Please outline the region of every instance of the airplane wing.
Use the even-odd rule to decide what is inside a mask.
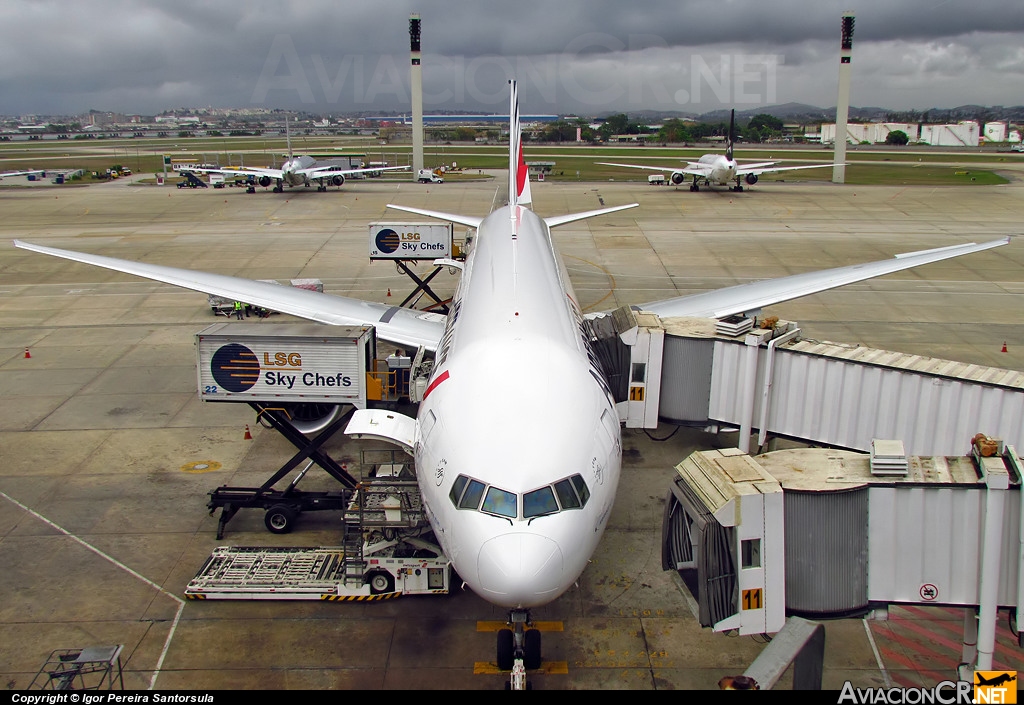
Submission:
[[[617,167],[643,169],[663,172],[668,171],[690,175],[703,176],[707,176],[711,171],[710,165],[705,165],[695,162],[688,162],[685,167],[660,166],[638,165],[615,163],[597,163],[597,164]]]
[[[186,169],[189,171],[201,173],[217,173],[227,175],[249,175],[257,177],[267,176],[272,179],[282,179],[284,171],[277,169],[254,167],[238,167],[216,168],[207,168],[198,167]]]
[[[921,265],[1009,244],[1010,237],[1001,239],[979,244],[971,243],[896,255],[891,259],[813,272],[807,272],[775,279],[759,281],[707,292],[664,300],[641,305],[640,309],[653,312],[663,317],[676,316],[689,316],[719,318],[736,314],[756,311],[766,306]]]
[[[742,176],[748,174],[761,175],[759,174],[796,170],[832,167],[836,165],[831,163],[824,164],[806,165],[782,167],[773,166],[774,162],[763,163],[744,165],[738,165],[736,172],[736,176]]]
[[[260,307],[331,325],[374,325],[380,338],[407,346],[423,346],[429,350],[436,350],[445,326],[445,317],[441,315],[269,283],[229,276],[118,259],[42,246],[15,240],[15,247],[126,273],[196,291],[223,297]]]
[[[302,169],[295,172],[312,179],[330,176],[330,175],[339,174],[346,176],[354,174],[395,170],[403,170],[411,168],[410,166],[399,166],[349,169],[345,169],[335,166],[318,166],[306,169]]]

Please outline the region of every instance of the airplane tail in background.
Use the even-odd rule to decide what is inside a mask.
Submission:
[[[732,109],[730,118],[729,131],[727,137],[726,159],[733,161],[733,143],[735,134],[734,129],[735,109]]]
[[[532,200],[528,175],[528,168],[523,158],[522,149],[522,130],[520,122],[517,87],[515,79],[509,81],[510,85],[510,130],[509,175],[509,188],[508,201],[510,206],[525,205],[531,204]]]
[[[522,132],[520,122],[516,81],[510,80],[511,93],[510,108],[510,134],[508,199],[513,236],[517,233],[521,215],[517,207],[529,205],[532,201],[527,167],[522,154]],[[449,213],[393,204],[387,204],[389,208],[445,220],[475,228],[479,227],[484,218]],[[609,207],[595,210],[549,217],[544,219],[549,228],[635,207],[640,204],[633,203],[626,205]]]
[[[286,114],[285,118],[286,124],[286,139],[288,158],[289,161],[293,161],[294,157],[290,140],[290,133],[288,117]]]

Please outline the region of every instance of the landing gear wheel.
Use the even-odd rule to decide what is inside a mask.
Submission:
[[[527,670],[535,670],[540,668],[542,660],[541,653],[541,632],[536,629],[527,629],[524,635],[524,665]]]
[[[500,629],[497,634],[497,665],[500,671],[511,671],[514,664],[514,636],[512,630],[508,629]]]
[[[374,573],[369,578],[370,594],[384,594],[394,592],[394,584],[393,577],[386,573]]]
[[[265,515],[265,526],[271,532],[277,534],[282,534],[289,533],[293,528],[294,523],[297,516],[297,512],[293,507],[282,504],[272,506],[268,509]]]

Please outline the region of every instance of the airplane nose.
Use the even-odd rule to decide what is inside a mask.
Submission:
[[[544,603],[563,588],[563,559],[561,551],[557,543],[546,537],[528,533],[513,533],[490,539],[481,546],[478,565],[481,588],[495,598],[507,603],[528,606]]]

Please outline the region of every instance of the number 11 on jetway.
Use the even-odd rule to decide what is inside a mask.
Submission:
[[[762,592],[762,588],[757,588],[755,589],[746,589],[742,591],[742,599],[741,610],[755,610],[763,608]]]

